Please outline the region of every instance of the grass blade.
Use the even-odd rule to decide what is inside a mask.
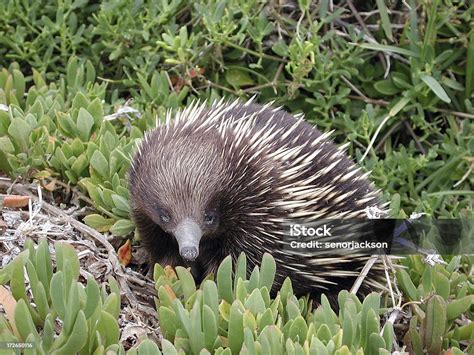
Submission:
[[[467,52],[466,70],[465,95],[466,99],[469,98],[473,90],[474,84],[474,31],[469,35],[469,40]]]
[[[424,62],[431,58],[426,58],[429,52],[432,56],[434,53],[434,46],[436,39],[436,34],[437,32],[436,27],[436,23],[437,11],[439,0],[434,0],[430,7],[430,11],[428,16],[428,20],[427,27],[424,38],[423,45],[421,52],[421,61]]]
[[[385,2],[384,0],[377,0],[377,6],[379,10],[382,27],[385,33],[385,34],[390,41],[393,42],[393,38],[391,29],[391,25],[388,14]]]
[[[418,58],[419,54],[411,50],[403,48],[387,45],[375,44],[369,43],[365,43],[360,45],[362,48],[379,51],[393,53],[395,53],[408,56],[409,57],[414,57]]]

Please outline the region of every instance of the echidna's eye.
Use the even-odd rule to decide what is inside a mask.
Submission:
[[[169,223],[171,220],[171,218],[169,214],[164,209],[160,208],[156,208],[156,213],[157,211],[160,220],[164,223]]]
[[[161,222],[168,223],[170,222],[170,217],[166,214],[162,214],[161,213],[160,218],[163,221]]]
[[[204,223],[208,224],[209,225],[213,224],[215,220],[215,214],[213,213],[206,213],[204,216]]]

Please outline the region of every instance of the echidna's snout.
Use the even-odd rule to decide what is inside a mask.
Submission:
[[[182,221],[178,225],[175,230],[174,235],[178,243],[180,255],[187,261],[194,261],[198,257],[199,253],[199,246],[200,240],[202,236],[202,230],[196,222],[191,219],[187,218]]]

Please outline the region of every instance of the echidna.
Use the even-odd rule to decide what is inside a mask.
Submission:
[[[340,289],[350,287],[364,265],[369,256],[342,260],[336,257],[320,258],[304,253],[290,252],[282,247],[282,238],[287,222],[293,220],[312,220],[324,218],[366,218],[365,207],[380,206],[379,194],[360,170],[329,138],[330,133],[323,134],[307,122],[280,109],[249,102],[245,103],[221,101],[210,106],[196,102],[174,115],[168,113],[166,123],[147,133],[137,151],[129,176],[129,182],[132,212],[141,240],[149,254],[151,264],[190,266],[194,276],[200,279],[211,272],[215,272],[221,261],[230,254],[235,260],[243,250],[247,255],[249,269],[259,262],[265,252],[272,254],[277,264],[276,288],[289,275],[296,293],[316,297],[323,292],[334,293]]]

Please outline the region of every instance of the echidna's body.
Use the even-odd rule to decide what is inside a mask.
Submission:
[[[133,216],[142,240],[150,255],[150,261],[166,265],[189,265],[198,279],[215,270],[223,258],[230,254],[235,258],[244,250],[251,266],[260,261],[264,252],[272,253],[277,263],[277,286],[287,276],[291,277],[295,291],[300,294],[309,293],[315,296],[328,290],[333,291],[350,286],[365,263],[364,258],[343,261],[337,258],[318,258],[305,253],[292,253],[282,248],[283,232],[289,220],[365,217],[364,208],[381,204],[378,195],[365,176],[327,137],[301,118],[297,118],[281,110],[255,104],[221,103],[208,107],[204,104],[194,104],[177,114],[172,121],[169,115],[165,124],[146,134],[134,160],[130,175],[130,187]]]

